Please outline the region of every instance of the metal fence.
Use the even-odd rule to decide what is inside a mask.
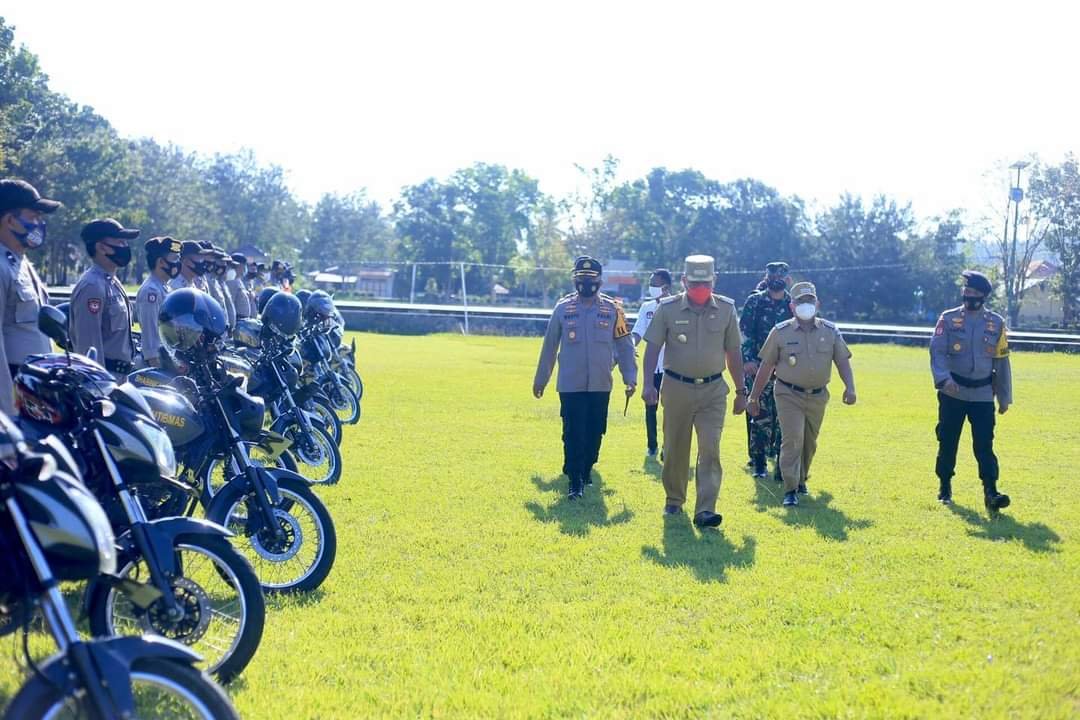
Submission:
[[[534,335],[542,333],[551,315],[551,309],[343,300],[335,302],[349,329],[418,333],[459,329],[467,334],[473,331],[517,335]],[[932,336],[934,327],[837,321],[837,325],[845,335],[866,342],[899,342],[907,344],[927,344]],[[1009,330],[1010,345],[1036,350],[1080,352],[1080,335],[1054,332]],[[70,288],[49,288],[50,297],[56,302],[69,300]],[[627,312],[627,319],[632,324],[636,319],[636,312]]]

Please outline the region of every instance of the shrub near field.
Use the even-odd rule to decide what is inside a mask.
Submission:
[[[358,335],[366,391],[362,423],[345,431],[345,474],[339,486],[319,490],[336,518],[340,548],[333,575],[314,596],[269,601],[266,635],[252,666],[230,689],[244,718],[473,717],[1076,717],[1080,712],[1080,515],[1073,486],[1080,461],[1080,357],[1015,353],[1016,404],[999,422],[997,435],[1003,487],[1014,504],[999,521],[987,521],[966,432],[951,511],[936,504],[933,472],[935,407],[924,349],[854,346],[859,405],[830,404],[806,502],[787,511],[772,480],[756,482],[745,472],[745,420],[729,415],[724,440],[723,532],[697,531],[685,517],[665,521],[658,465],[644,463],[643,409],[636,398],[624,420],[617,384],[596,484],[579,503],[564,501],[557,397],[553,384],[540,402],[529,394],[540,340],[444,336],[408,337]],[[5,694],[19,681],[13,668],[2,675]]]

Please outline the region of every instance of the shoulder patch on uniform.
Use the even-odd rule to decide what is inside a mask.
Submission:
[[[90,298],[87,303],[87,307],[90,313],[94,314],[98,314],[100,312],[102,305],[102,301],[97,298]]]
[[[735,305],[734,299],[726,296],[714,293],[713,296],[715,298],[719,301],[729,304],[733,306]]]
[[[147,297],[147,301],[152,304],[156,303],[158,297],[156,291],[149,291]]]

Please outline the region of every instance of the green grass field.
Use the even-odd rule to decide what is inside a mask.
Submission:
[[[934,405],[925,349],[853,345],[859,405],[830,404],[810,482],[811,494],[798,509],[781,509],[778,487],[746,474],[744,420],[730,415],[724,439],[723,531],[697,531],[685,516],[665,520],[658,464],[644,462],[643,407],[637,399],[625,420],[617,387],[595,484],[581,503],[564,500],[557,393],[552,385],[542,401],[530,396],[539,339],[359,336],[358,343],[366,389],[362,422],[346,430],[344,479],[337,487],[320,490],[336,519],[340,553],[329,581],[311,597],[271,600],[262,647],[246,674],[229,688],[244,718],[487,717],[1077,718],[1080,714],[1080,509],[1075,487],[1080,457],[1080,357],[1014,353],[1015,405],[997,426],[1003,490],[1014,499],[1003,518],[987,521],[966,430],[951,510],[936,504]],[[10,659],[0,687],[8,696],[19,682]]]

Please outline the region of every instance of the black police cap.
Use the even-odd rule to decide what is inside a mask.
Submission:
[[[126,229],[117,220],[110,218],[94,220],[84,226],[81,232],[81,238],[87,245],[108,238],[114,238],[131,240],[137,238],[141,232],[137,229]]]
[[[573,274],[577,277],[599,277],[602,271],[602,266],[600,262],[591,256],[580,256],[575,261]]]
[[[48,214],[53,212],[61,206],[60,202],[54,200],[43,198],[33,186],[22,180],[11,178],[0,180],[0,213],[5,213],[14,210],[29,209]]]
[[[992,293],[993,287],[991,281],[986,275],[978,271],[972,270],[963,270],[962,275],[965,281],[965,286],[976,290],[984,295],[988,295]]]

